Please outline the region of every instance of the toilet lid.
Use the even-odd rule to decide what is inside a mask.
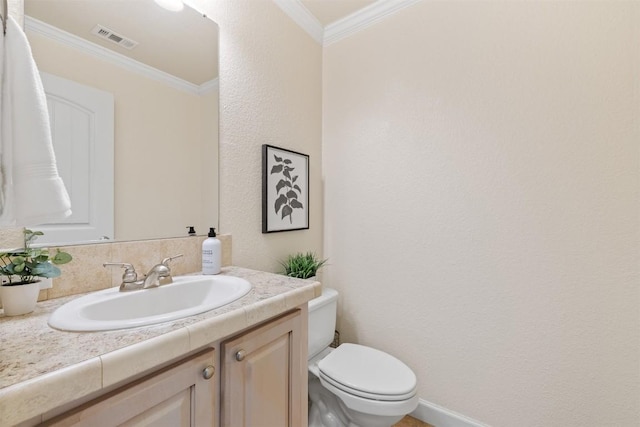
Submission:
[[[318,366],[321,378],[346,392],[369,399],[386,400],[402,400],[407,399],[415,395],[417,382],[414,372],[402,362],[389,354],[369,347],[355,344],[342,344],[319,362]]]

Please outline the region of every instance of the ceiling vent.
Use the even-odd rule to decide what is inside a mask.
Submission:
[[[96,25],[92,30],[91,33],[97,36],[117,44],[122,47],[130,50],[137,46],[139,42],[136,42],[121,35],[120,35],[105,27],[100,25]]]

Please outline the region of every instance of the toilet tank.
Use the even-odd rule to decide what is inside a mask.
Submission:
[[[308,322],[308,356],[310,360],[313,357],[329,346],[333,342],[336,322],[338,292],[331,288],[323,288],[322,295],[309,301],[308,306],[309,317]]]

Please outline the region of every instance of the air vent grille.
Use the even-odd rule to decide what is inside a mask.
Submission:
[[[137,46],[139,42],[136,42],[121,35],[101,25],[97,25],[92,29],[91,33],[106,40],[110,41],[120,46],[130,50]]]

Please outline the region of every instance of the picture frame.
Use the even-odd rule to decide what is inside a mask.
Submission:
[[[263,171],[262,188],[262,233],[268,233],[309,229],[309,155],[266,144],[262,144],[262,167]]]

